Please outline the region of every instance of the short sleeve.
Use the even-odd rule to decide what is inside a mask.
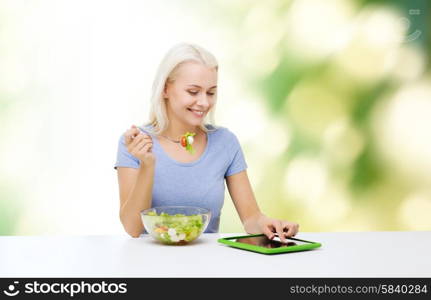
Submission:
[[[247,164],[245,160],[243,152],[240,144],[236,136],[232,133],[231,132],[232,147],[230,148],[232,153],[231,156],[232,158],[227,170],[225,174],[225,177],[231,176],[244,170],[247,168]]]
[[[139,168],[140,164],[140,160],[129,153],[125,144],[125,138],[122,134],[118,142],[117,159],[113,169],[117,169],[117,167],[122,167]]]

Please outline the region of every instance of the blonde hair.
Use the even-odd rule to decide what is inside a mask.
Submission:
[[[163,98],[163,93],[166,83],[175,81],[178,74],[178,70],[180,66],[187,62],[198,62],[210,68],[215,68],[218,72],[218,64],[216,58],[209,52],[203,48],[197,45],[188,43],[179,43],[172,47],[167,53],[159,65],[153,84],[152,88],[151,105],[149,118],[150,122],[145,125],[153,125],[152,132],[155,134],[159,134],[165,130],[168,126],[169,122],[166,111],[166,104]],[[214,114],[215,104],[206,116],[200,128],[205,132],[211,131],[215,129],[209,129],[204,125],[209,122],[215,128]]]

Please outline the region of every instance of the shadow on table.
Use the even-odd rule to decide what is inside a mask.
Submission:
[[[323,250],[321,248],[307,249],[296,251],[289,252],[273,253],[266,253],[256,252],[254,251],[241,248],[232,247],[227,245],[224,245],[220,244],[220,246],[225,247],[236,250],[241,251],[245,251],[251,253],[268,256],[276,256],[286,254],[291,254],[298,253],[314,251],[312,252],[319,252]]]
[[[157,245],[171,247],[190,247],[200,245],[207,244],[210,242],[199,239],[198,239],[190,243],[179,245],[172,244],[174,245],[172,245],[164,244],[152,238],[151,239],[147,239],[143,240],[143,242],[148,243],[152,245]]]

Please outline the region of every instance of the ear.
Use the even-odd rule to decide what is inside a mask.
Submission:
[[[168,98],[167,93],[167,84],[165,84],[162,94],[163,98],[166,99]]]

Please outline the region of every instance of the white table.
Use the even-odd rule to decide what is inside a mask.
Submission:
[[[322,242],[322,247],[315,250],[277,255],[265,255],[233,248],[216,242],[217,238],[237,234],[205,234],[192,244],[185,246],[162,246],[147,235],[135,239],[126,235],[104,236],[0,236],[0,277],[431,277],[431,231],[412,231],[410,232],[353,232],[315,233],[301,232],[296,237],[300,239]]]

